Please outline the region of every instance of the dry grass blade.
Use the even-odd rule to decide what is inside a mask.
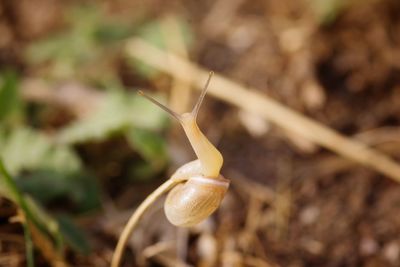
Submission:
[[[220,75],[216,75],[209,88],[210,94],[218,98],[249,112],[256,113],[286,130],[293,132],[342,156],[379,172],[393,179],[400,183],[400,166],[394,161],[384,154],[371,148],[364,144],[346,137],[327,127],[318,122],[307,117],[281,104],[269,97],[258,92],[254,89],[243,86]],[[188,69],[196,78],[193,82],[196,88],[201,88],[203,81],[209,76],[207,71],[196,65],[171,54],[163,52],[144,41],[136,38],[130,40],[127,44],[127,54],[140,60],[179,79],[186,80],[185,73],[178,71],[182,69]]]
[[[179,22],[176,17],[172,16],[168,16],[162,20],[161,27],[166,43],[167,48],[170,52],[180,56],[181,57],[187,59],[188,57],[188,52],[185,43],[184,39],[183,34],[180,28]],[[186,112],[189,107],[190,103],[190,94],[191,92],[190,87],[191,83],[190,80],[173,79],[169,106],[178,113],[182,113]],[[189,79],[192,75],[189,71],[185,69],[181,69],[180,71],[185,73],[185,74]]]

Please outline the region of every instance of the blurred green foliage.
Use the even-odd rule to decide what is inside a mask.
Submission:
[[[42,238],[53,244],[54,247],[60,255],[62,254],[63,244],[63,237],[59,231],[58,224],[52,217],[39,207],[33,199],[21,193],[12,177],[6,168],[0,157],[0,182],[2,186],[2,191],[3,195],[15,203],[24,217],[22,221],[24,228],[26,244],[26,251],[28,263],[28,266],[34,266],[33,259],[32,236],[31,231],[37,229],[38,234],[41,234]]]
[[[146,163],[138,162],[132,167],[133,171],[132,176],[140,178],[146,178],[150,177],[164,168],[167,162],[167,156],[165,143],[163,139],[157,134],[148,130],[144,129],[135,128],[131,127],[126,133],[126,137],[130,144],[146,161]]]
[[[135,93],[126,93],[121,91],[105,93],[104,101],[99,109],[92,114],[67,126],[61,130],[58,137],[60,142],[68,144],[81,143],[86,141],[99,140],[104,140],[112,134],[116,132],[120,132],[130,127],[141,128],[151,130],[160,130],[166,126],[166,117],[162,111],[156,108],[145,99],[139,96]]]
[[[89,242],[88,242],[85,234],[81,229],[77,227],[68,215],[62,214],[57,217],[57,218],[59,225],[60,232],[62,233],[65,238],[65,242],[76,251],[77,251],[83,254],[88,254],[90,251],[90,246]]]
[[[70,8],[66,13],[65,20],[68,25],[67,29],[59,33],[42,40],[33,43],[26,51],[26,55],[27,61],[31,64],[50,64],[49,70],[47,74],[49,78],[61,79],[82,78],[90,72],[92,72],[91,77],[98,80],[109,79],[115,79],[115,71],[109,66],[107,61],[118,52],[117,42],[131,35],[133,31],[133,27],[129,24],[116,21],[104,16],[96,6],[85,5]]]
[[[161,49],[165,49],[167,45],[165,39],[168,38],[162,30],[161,21],[152,21],[138,28],[136,35],[146,41]],[[159,72],[158,70],[146,64],[139,60],[129,57],[128,61],[132,67],[140,74],[146,78],[151,79],[155,77]],[[193,41],[193,34],[188,24],[182,18],[176,17],[177,22],[179,26],[182,36],[186,46],[189,47]]]
[[[5,120],[6,116],[13,112],[17,107],[19,103],[18,91],[17,89],[18,79],[16,73],[11,71],[6,71],[1,75],[0,80],[0,122]]]
[[[144,160],[144,162],[137,162],[131,175],[139,179],[147,178],[164,169],[167,163],[166,146],[164,140],[154,131],[159,131],[166,127],[166,116],[163,112],[148,101],[134,93],[128,93],[121,91],[117,91],[108,93],[101,108],[90,116],[74,122],[60,131],[58,138],[59,142],[65,144],[72,144],[105,140],[111,136],[120,134],[125,135],[132,149],[138,153]]]
[[[120,52],[120,46],[123,41],[132,36],[139,37],[161,48],[166,47],[165,38],[169,38],[161,30],[161,21],[157,20],[151,21],[125,21],[114,17],[106,16],[99,9],[94,6],[88,5],[82,5],[69,10],[66,15],[66,21],[69,27],[63,32],[34,43],[26,50],[26,59],[32,64],[50,64],[50,71],[47,73],[48,77],[57,79],[78,77],[82,79],[89,79],[101,84],[114,83],[117,79],[117,70],[111,66],[115,58]],[[149,79],[153,78],[160,72],[141,62],[131,59],[127,59],[137,73]],[[188,24],[181,18],[177,18],[178,23],[187,46],[189,46],[193,39],[193,35]]]
[[[127,173],[130,179],[147,179],[164,170],[168,161],[165,140],[158,134],[166,128],[167,120],[164,112],[145,99],[124,88],[116,62],[123,61],[130,70],[151,81],[159,73],[143,63],[123,57],[122,48],[125,41],[131,37],[140,37],[160,47],[165,47],[165,35],[161,30],[160,21],[130,21],[106,15],[96,6],[84,4],[67,9],[64,17],[65,27],[57,33],[31,43],[24,51],[26,68],[30,75],[53,82],[72,80],[99,88],[102,92],[102,104],[88,116],[76,119],[59,127],[51,132],[45,131],[37,117],[41,115],[32,108],[32,104],[21,99],[21,77],[15,71],[0,71],[0,160],[0,195],[13,201],[26,217],[26,227],[27,247],[31,237],[29,231],[34,227],[47,239],[62,256],[65,244],[82,253],[88,253],[90,247],[83,232],[77,228],[68,213],[73,214],[87,212],[100,207],[100,189],[97,179],[83,162],[75,146],[88,143],[105,141],[117,136],[124,137],[133,152],[140,156],[141,160],[134,161]],[[177,18],[179,26],[187,45],[193,40],[192,32],[183,19]],[[56,203],[63,203],[62,215],[50,214],[41,207]]]
[[[73,211],[84,212],[92,210],[99,207],[100,203],[98,186],[93,176],[87,173],[81,172],[68,173],[51,170],[36,170],[26,174],[22,174],[16,177],[16,182],[18,186],[22,191],[27,193],[32,196],[37,200],[44,204],[49,203],[55,200],[63,200],[64,207],[70,206]]]
[[[318,18],[321,24],[326,25],[333,23],[345,8],[347,6],[353,2],[356,2],[354,1],[332,0],[311,0],[310,4]]]
[[[45,169],[56,170],[60,172],[69,172],[78,171],[81,167],[81,163],[79,158],[72,148],[65,145],[58,144],[51,141],[50,138],[36,130],[30,129],[21,125],[19,128],[9,129],[0,128],[0,145],[1,149],[0,154],[6,161],[9,171],[14,175],[22,172],[23,171],[29,171],[37,169]]]

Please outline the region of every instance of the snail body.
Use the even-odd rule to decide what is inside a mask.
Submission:
[[[184,184],[178,184],[170,191],[164,205],[164,209],[166,216],[171,223],[177,226],[185,227],[192,226],[200,222],[212,214],[219,206],[229,186],[229,181],[221,176],[220,172],[223,162],[223,158],[220,152],[216,148],[205,136],[198,127],[196,120],[198,112],[205,95],[212,74],[211,72],[209,78],[194,108],[191,113],[178,114],[171,110],[154,99],[140,92],[144,96],[164,110],[180,122],[198,159],[188,163],[179,168],[170,179],[176,179],[187,180]]]

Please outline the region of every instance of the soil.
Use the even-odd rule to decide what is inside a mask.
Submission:
[[[146,215],[127,253],[124,266],[179,266],[182,262],[196,266],[266,266],[309,267],[318,266],[335,267],[354,266],[379,267],[400,266],[400,185],[392,180],[366,168],[350,162],[333,153],[269,124],[264,134],[258,134],[245,124],[236,107],[208,98],[198,122],[224,155],[225,163],[222,173],[232,180],[232,187],[222,206],[211,220],[191,230],[177,230],[168,224],[159,207]],[[186,18],[196,36],[189,55],[192,60],[205,67],[247,85],[254,87],[284,104],[344,134],[361,140],[400,161],[399,127],[400,119],[400,0],[330,1],[343,4],[326,14],[317,11],[317,1],[243,1],[171,1],[166,4],[162,1],[120,1],[94,1],[113,14],[135,14],[137,6],[145,7],[150,18],[168,14],[179,14]],[[120,211],[116,217],[110,218],[107,208],[77,221],[85,231],[92,245],[92,252],[87,256],[68,251],[67,262],[72,266],[107,266],[117,240],[117,233],[134,207],[163,180],[168,171],[148,183],[122,184],[103,169],[107,161],[129,162],[135,159],[131,151],[124,151],[124,140],[117,139],[80,147],[79,151],[89,166],[100,175],[105,195],[109,195]],[[24,75],[30,72],[20,51],[25,45],[58,31],[64,27],[60,17],[66,4],[55,0],[37,0],[33,9],[30,1],[15,1],[1,0],[0,7],[0,68],[15,67]],[[23,257],[24,245],[21,228],[7,221],[15,212],[10,202],[0,201],[0,266],[23,266],[23,261],[13,260]],[[121,77],[133,84],[138,77],[125,70],[121,70]],[[186,141],[178,142],[177,146],[186,151],[191,151]],[[48,266],[39,254],[37,266]],[[113,147],[122,148],[120,153],[106,153]],[[166,75],[149,84],[165,83]],[[221,12],[216,21],[212,16],[213,12]],[[169,137],[185,140],[182,135]],[[35,9],[47,11],[36,14]],[[213,10],[221,3],[221,10]],[[123,163],[121,175],[126,167]]]

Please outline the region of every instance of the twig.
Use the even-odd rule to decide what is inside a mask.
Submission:
[[[178,184],[185,181],[187,179],[169,179],[161,185],[154,191],[143,201],[130,218],[128,222],[122,232],[114,253],[111,263],[111,267],[118,267],[120,263],[125,246],[129,239],[132,232],[137,225],[140,219],[148,208],[162,195],[167,192],[173,187]]]
[[[228,169],[230,170],[226,170],[226,176],[232,181],[232,185],[239,189],[244,191],[248,194],[257,199],[270,205],[274,200],[276,196],[274,191],[268,187],[264,185],[250,179],[238,172],[232,169]]]
[[[281,104],[269,97],[256,91],[255,89],[243,86],[220,75],[215,75],[209,89],[211,95],[250,112],[256,113],[284,129],[295,133],[313,142],[333,151],[342,156],[379,172],[393,179],[400,183],[400,166],[394,161],[384,154],[370,148],[364,144],[346,137],[340,134],[326,126],[299,113]],[[126,47],[129,56],[139,59],[153,67],[169,74],[177,78],[190,82],[185,75],[178,70],[183,69],[188,69],[197,78],[192,81],[196,88],[201,88],[203,81],[208,77],[208,71],[196,65],[171,54],[166,53],[160,50],[140,39],[136,38],[129,40]]]
[[[173,248],[174,247],[172,242],[168,241],[162,241],[147,247],[143,250],[143,253],[144,257],[149,258],[153,257],[158,254],[162,253],[169,250],[172,250]]]
[[[175,16],[170,15],[170,16],[164,18],[161,22],[161,28],[168,51],[172,54],[178,55],[183,58],[188,59],[188,52],[185,43],[183,34],[180,28],[179,22]],[[174,79],[172,82],[169,107],[178,113],[182,113],[187,112],[190,102],[190,95],[191,91],[190,89],[191,83],[186,80]],[[192,77],[192,74],[187,69],[182,69],[179,71],[184,72],[186,77]]]

